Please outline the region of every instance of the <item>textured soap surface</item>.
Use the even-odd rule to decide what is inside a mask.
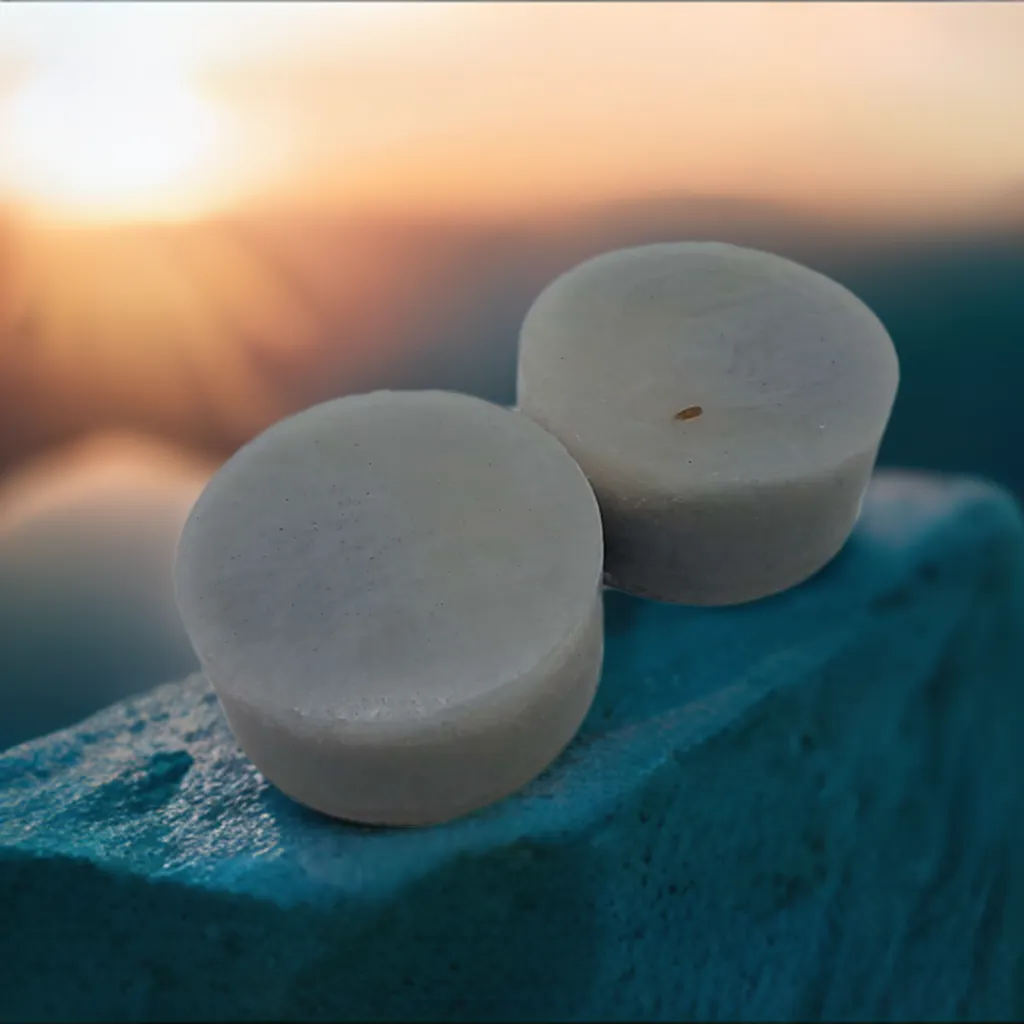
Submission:
[[[599,695],[576,741],[551,769],[521,793],[471,817],[426,831],[376,830],[347,826],[303,810],[270,787],[238,752],[206,681],[198,676],[115,706],[72,729],[17,747],[0,757],[0,1011],[1,1018],[666,1019],[1019,1018],[1024,1011],[1024,742],[1024,533],[1017,507],[1003,493],[971,481],[880,475],[872,485],[859,526],[843,553],[818,576],[783,595],[737,609],[692,609],[606,594],[607,657]]]
[[[899,375],[896,353],[883,325],[863,302],[834,280],[775,254],[722,243],[678,241],[609,252],[583,262],[549,284],[532,305],[521,330],[517,391],[519,406],[558,435],[588,473],[616,482],[690,497],[729,486],[746,487],[805,479],[877,446],[894,401]]]

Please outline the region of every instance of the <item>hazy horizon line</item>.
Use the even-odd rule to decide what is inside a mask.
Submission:
[[[236,220],[323,224],[344,224],[359,228],[438,228],[490,230],[520,234],[574,228],[591,216],[598,223],[636,216],[643,217],[673,209],[679,214],[718,215],[721,220],[739,224],[766,217],[780,226],[841,231],[856,236],[893,232],[928,235],[934,232],[994,229],[999,234],[1024,230],[1024,178],[994,194],[945,211],[894,217],[883,209],[872,214],[862,208],[871,204],[839,203],[831,209],[782,197],[689,189],[638,190],[575,201],[538,203],[533,211],[503,210],[498,203],[491,210],[446,208],[433,204],[381,204],[297,201],[281,198],[252,198],[224,204],[204,212],[178,216],[77,217],[61,213],[49,215],[0,196],[0,227],[31,228],[73,233],[102,233],[162,228],[187,229]]]

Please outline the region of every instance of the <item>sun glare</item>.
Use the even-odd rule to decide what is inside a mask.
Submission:
[[[0,128],[3,141],[6,183],[36,212],[57,217],[82,219],[167,218],[185,214],[201,199],[197,182],[216,135],[215,115],[189,80],[187,68],[167,53],[112,46],[75,53],[56,54],[41,62],[12,98]]]
[[[129,4],[86,4],[58,9],[25,4],[6,18],[0,48],[0,77],[7,65],[19,67],[12,92],[9,74],[0,93],[0,190],[21,208],[53,220],[181,219],[241,200],[276,174],[291,133],[271,120],[278,142],[266,139],[266,112],[237,95],[217,95],[218,67],[230,83],[245,59],[279,61],[300,53],[333,60],[364,49],[369,40],[407,29],[413,12],[426,12],[430,5],[361,3],[281,6],[240,3],[227,7],[137,2]]]

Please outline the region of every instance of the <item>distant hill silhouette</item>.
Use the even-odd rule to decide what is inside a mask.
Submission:
[[[282,217],[225,217],[194,226],[112,229],[78,243],[76,262],[55,263],[80,282],[78,322],[70,299],[62,299],[62,319],[46,311],[46,289],[19,272],[19,244],[0,238],[0,466],[96,427],[147,431],[220,457],[283,413],[334,395],[380,387],[449,387],[512,403],[518,328],[531,300],[551,278],[580,260],[611,248],[679,238],[718,239],[768,249],[812,265],[852,288],[878,313],[893,335],[904,368],[901,390],[883,452],[883,461],[990,475],[1024,494],[1024,408],[1017,395],[1024,372],[1024,218],[1013,195],[1003,198],[1004,219],[987,215],[975,225],[901,232],[824,222],[776,204],[717,197],[668,196],[601,204],[510,225]],[[130,330],[96,312],[101,292],[116,293],[117,286],[144,290],[132,305]],[[38,254],[32,273],[46,276]],[[59,278],[49,284],[56,297],[63,287]]]

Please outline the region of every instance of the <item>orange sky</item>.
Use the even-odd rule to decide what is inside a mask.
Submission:
[[[632,4],[176,4],[4,5],[0,10],[0,189],[55,214],[183,215],[257,195],[292,204],[371,211],[515,214],[559,205],[656,192],[692,192],[780,199],[837,213],[940,217],[1024,192],[1024,4],[787,4]]]

